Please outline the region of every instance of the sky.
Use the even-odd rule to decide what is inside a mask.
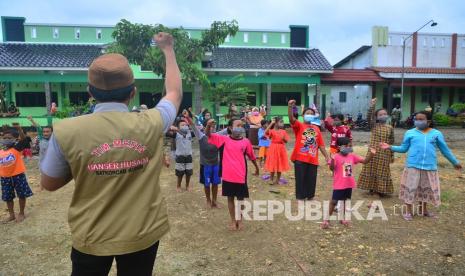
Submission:
[[[288,30],[289,25],[308,25],[310,47],[320,49],[332,65],[363,45],[371,45],[371,26],[388,26],[391,31],[413,32],[432,18],[439,23],[436,27],[426,27],[422,32],[443,33],[465,33],[465,0],[392,0],[388,1],[364,0],[259,0],[198,0],[194,1],[182,0],[163,1],[157,0],[148,1],[140,0],[85,0],[75,1],[51,0],[0,0],[0,16],[24,16],[29,23],[52,23],[113,25],[123,18],[133,22],[151,24],[159,23],[170,26],[199,27],[207,27],[215,20],[229,20],[236,19],[239,23],[240,28]]]

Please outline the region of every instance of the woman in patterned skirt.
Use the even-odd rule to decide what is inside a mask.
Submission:
[[[408,221],[413,220],[413,204],[417,201],[421,202],[421,207],[419,211],[419,215],[430,217],[436,217],[433,213],[427,211],[426,206],[428,202],[436,207],[440,205],[440,188],[436,153],[438,148],[453,166],[460,171],[462,167],[459,162],[449,149],[441,132],[433,127],[432,122],[432,116],[430,112],[420,111],[415,116],[415,127],[405,133],[403,141],[400,146],[391,146],[385,143],[379,145],[384,149],[389,149],[395,152],[403,153],[408,152],[405,169],[402,176],[399,197],[407,206],[407,212],[403,213],[404,219]]]
[[[388,195],[393,193],[393,183],[391,178],[390,165],[393,161],[393,155],[392,151],[380,149],[380,143],[394,144],[394,131],[391,125],[387,124],[388,115],[386,109],[379,109],[374,111],[376,104],[376,98],[374,98],[368,111],[367,118],[369,124],[371,128],[371,135],[369,148],[372,148],[376,149],[377,153],[370,162],[364,165],[358,181],[358,188],[370,191],[371,194],[376,193],[381,197]],[[370,153],[370,150],[368,150],[367,157]]]

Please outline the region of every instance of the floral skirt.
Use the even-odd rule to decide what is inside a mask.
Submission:
[[[439,176],[437,171],[432,171],[422,170],[414,168],[405,168],[402,175],[400,189],[399,194],[399,198],[407,204],[413,204],[416,202],[421,202],[430,203],[437,207],[440,205],[440,189]]]

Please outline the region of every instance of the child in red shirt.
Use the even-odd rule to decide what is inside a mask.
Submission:
[[[331,134],[330,152],[331,154],[335,154],[338,152],[337,141],[338,138],[347,137],[351,140],[352,140],[352,136],[351,131],[349,127],[343,124],[344,120],[344,116],[342,114],[338,114],[332,115],[328,112],[327,117],[324,122],[325,126],[325,127]]]
[[[288,102],[288,114],[290,123],[294,131],[295,137],[295,144],[291,159],[294,163],[295,168],[296,190],[296,200],[312,200],[315,194],[317,175],[317,171],[319,163],[318,158],[318,151],[320,151],[328,162],[330,159],[325,149],[325,144],[318,126],[313,125],[312,123],[317,117],[315,110],[308,108],[304,109],[303,112],[304,123],[297,120],[294,116],[293,108],[296,103],[295,99]]]

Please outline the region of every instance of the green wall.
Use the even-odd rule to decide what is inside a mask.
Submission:
[[[66,43],[100,43],[104,44],[113,42],[112,33],[114,29],[113,27],[95,27],[65,26],[31,25],[25,25],[25,42],[43,42]],[[223,46],[252,46],[275,47],[290,47],[290,31],[269,31],[252,30],[248,31],[239,31],[234,37],[230,37],[229,42],[225,42]],[[198,29],[184,29],[190,33],[191,37],[200,39],[202,30]],[[59,38],[53,38],[53,30],[55,27],[59,29]],[[102,32],[102,38],[97,40],[96,30],[101,28]],[[80,28],[80,39],[75,39],[75,29]],[[267,43],[263,43],[262,37],[263,33],[267,34]],[[244,33],[248,33],[249,39],[247,43],[244,42]],[[36,38],[32,38],[32,28],[36,28]],[[281,43],[281,34],[285,34],[285,43]]]
[[[25,42],[45,42],[68,43],[109,43],[113,41],[111,35],[113,31],[113,27],[96,27],[62,26],[56,26],[59,30],[59,38],[53,38],[53,32],[54,26],[35,26],[25,25]],[[75,31],[76,27],[80,29],[80,38],[78,39],[75,38]],[[102,38],[97,40],[97,35],[96,30],[101,28],[102,34]],[[36,38],[31,38],[32,32],[32,28],[36,28]]]

